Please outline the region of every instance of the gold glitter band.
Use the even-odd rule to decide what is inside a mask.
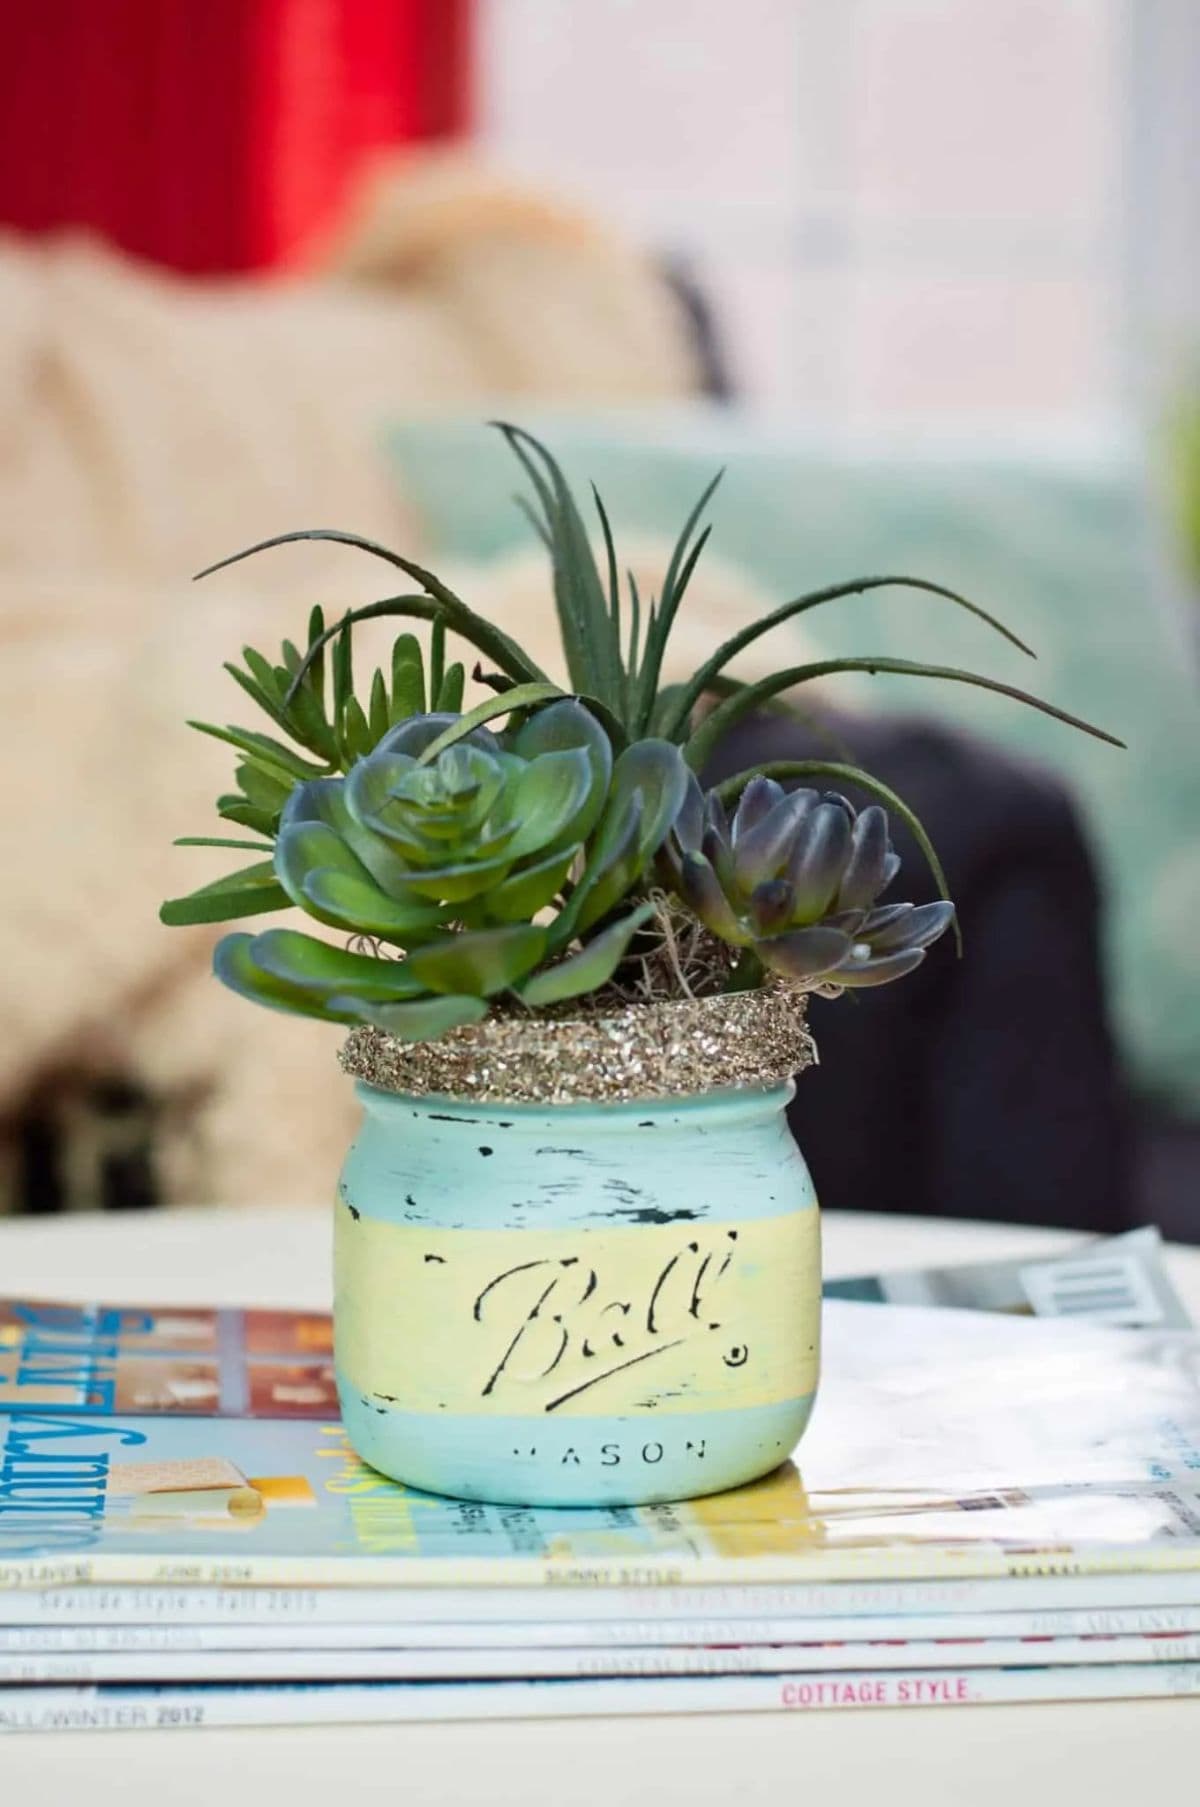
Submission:
[[[803,994],[775,987],[703,999],[631,1005],[570,1015],[499,1015],[451,1032],[434,1042],[404,1043],[370,1027],[352,1030],[340,1055],[342,1067],[351,1076],[388,1092],[508,1103],[634,1102],[652,1098],[693,1096],[720,1089],[779,1085],[816,1061],[816,1049],[807,1027]]]

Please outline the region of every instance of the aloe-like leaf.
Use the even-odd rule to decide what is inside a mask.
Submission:
[[[842,983],[843,964],[850,955],[853,944],[845,933],[826,925],[812,925],[756,943],[755,951],[765,965],[780,976],[794,980],[811,980],[827,972],[831,973],[834,983]]]
[[[397,1040],[407,1042],[434,1041],[452,1030],[479,1022],[487,1015],[488,1006],[484,999],[471,996],[438,996],[420,998],[397,1004],[376,1004],[350,997],[336,997],[330,1000],[331,1006],[343,1014],[340,1020],[351,1020],[372,1025]]]
[[[572,685],[578,690],[593,693],[611,708],[620,712],[624,699],[624,673],[621,663],[618,628],[609,611],[588,535],[560,466],[546,447],[522,429],[499,420],[494,423],[525,470],[538,495],[550,535],[555,597],[563,649]]]
[[[257,938],[245,932],[225,935],[218,943],[213,954],[213,972],[225,985],[243,997],[276,1010],[350,1025],[358,1020],[357,1016],[338,1010],[333,1002],[318,995],[281,982],[264,971],[256,963],[252,951]]]
[[[541,1008],[591,993],[609,982],[624,956],[636,932],[654,913],[654,905],[645,903],[598,934],[578,952],[528,979],[519,989],[523,1001],[532,1008]]]
[[[547,683],[517,685],[500,697],[488,698],[466,713],[453,719],[448,726],[425,746],[419,756],[423,764],[429,764],[443,751],[490,722],[519,710],[528,709],[563,698],[564,694],[559,686]]]
[[[752,713],[767,699],[809,681],[853,671],[934,678],[981,688],[1010,698],[1121,749],[1126,744],[1110,733],[1022,690],[977,673],[886,657],[865,657],[826,660],[788,668],[745,687],[718,705],[685,744],[685,756],[694,769],[701,770],[724,736],[745,716]]]
[[[163,902],[159,912],[160,921],[169,926],[185,926],[214,923],[287,908],[291,900],[278,882],[272,861],[254,864],[212,882],[185,896]]]
[[[587,755],[592,775],[592,790],[577,824],[578,837],[583,840],[591,833],[602,814],[612,775],[613,751],[610,737],[592,712],[575,698],[565,698],[537,711],[520,728],[509,743],[513,752],[522,759],[533,760],[550,751],[582,748]]]
[[[609,614],[616,627],[619,647],[621,612],[620,587],[615,542],[608,514],[595,482],[590,485],[594,503],[601,526],[606,556]]]
[[[917,815],[894,790],[870,774],[856,767],[825,761],[804,760],[768,762],[735,775],[718,786],[719,793],[726,798],[735,798],[752,778],[761,774],[786,782],[791,779],[810,777],[820,778],[865,790],[879,800],[907,825],[927,864],[942,898],[949,902],[949,891],[943,868],[923,823]],[[900,866],[898,856],[889,854],[885,863],[883,889],[891,882]],[[956,917],[954,925],[956,942],[961,953],[961,936]]]
[[[483,893],[480,902],[480,915],[489,922],[499,924],[529,921],[560,894],[575,859],[581,851],[581,843],[577,842],[563,850],[558,850],[536,864],[512,873],[509,877]]]
[[[260,765],[277,771],[282,778],[290,782],[300,781],[325,775],[326,768],[306,760],[281,743],[268,736],[230,726],[224,727],[193,720],[187,724],[199,732],[233,747],[246,756],[255,759]]]
[[[846,989],[866,989],[894,981],[915,970],[925,960],[925,951],[922,947],[898,952],[860,964],[848,962],[831,974],[831,982]]]
[[[658,607],[649,621],[641,667],[636,676],[634,687],[633,729],[641,734],[649,724],[661,677],[662,667],[670,635],[679,606],[696,561],[708,536],[708,529],[703,533],[697,546],[689,551],[692,535],[704,510],[725,474],[719,470],[706,486],[685,522],[671,554]]]
[[[460,933],[444,937],[412,952],[405,964],[423,988],[441,994],[486,997],[512,987],[543,960],[547,946],[547,930],[539,924],[521,924]]]
[[[256,968],[283,984],[317,995],[332,996],[338,993],[385,1002],[398,1001],[421,994],[426,988],[410,970],[408,961],[381,959],[373,956],[354,953],[296,930],[276,929],[254,936],[251,955]]]
[[[437,700],[443,687],[446,670],[446,624],[444,615],[440,615],[432,622],[430,638],[429,689],[430,707],[448,707]]]
[[[695,706],[733,660],[749,645],[792,619],[826,603],[884,587],[903,587],[935,595],[950,601],[982,621],[1028,656],[1036,658],[1033,649],[996,617],[957,592],[930,581],[899,575],[884,575],[867,577],[824,587],[787,602],[757,621],[749,624],[720,645],[683,688],[675,704],[673,716],[663,724],[663,733],[678,734],[686,725]]]
[[[325,643],[359,620],[394,614],[436,622],[440,619],[521,682],[547,677],[515,642],[472,611],[436,575],[415,562],[361,535],[330,529],[296,530],[264,540],[214,563],[196,574],[197,581],[264,551],[291,543],[314,541],[335,543],[365,552],[403,571],[421,586],[425,596],[389,598],[350,613],[312,643],[294,683],[298,683]]]

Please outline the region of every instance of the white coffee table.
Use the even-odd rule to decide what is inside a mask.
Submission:
[[[83,1799],[92,1807],[211,1807],[215,1800],[264,1798],[280,1807],[325,1807],[341,1800],[403,1802],[405,1807],[542,1807],[604,1803],[604,1807],[802,1807],[1041,1807],[1112,1807],[1153,1794],[1191,1798],[1200,1761],[1200,1711],[1193,1700],[1119,1703],[773,1714],[183,1733],[27,1735],[0,1741],[0,1802],[59,1807]],[[120,1218],[72,1218],[0,1224],[0,1293],[166,1304],[210,1302],[319,1307],[328,1303],[328,1213],[315,1210],[193,1211]],[[857,1215],[826,1218],[826,1267],[832,1275],[1069,1247],[1077,1237],[1027,1228]],[[1172,1249],[1172,1276],[1200,1322],[1200,1249]]]

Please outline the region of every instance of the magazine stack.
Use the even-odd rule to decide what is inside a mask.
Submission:
[[[740,1710],[786,1711],[1200,1694],[1200,1341],[1163,1275],[1154,1231],[1085,1246],[1067,1259],[866,1278],[827,1287],[820,1405],[796,1458],[756,1485],[679,1504],[585,1510],[500,1506],[413,1493],[382,1478],[355,1457],[339,1421],[330,1319],[313,1313],[0,1302],[0,1731],[79,1730]],[[565,1415],[554,1430],[563,1463],[660,1461],[671,1427],[591,1457]]]

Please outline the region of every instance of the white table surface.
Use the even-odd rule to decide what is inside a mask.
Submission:
[[[0,1740],[0,1802],[61,1807],[82,1799],[91,1807],[208,1807],[228,1793],[239,1799],[266,1798],[282,1807],[327,1807],[341,1799],[405,1802],[405,1807],[532,1807],[603,1803],[608,1807],[675,1807],[782,1807],[811,1802],[827,1807],[1029,1807],[1035,1803],[1102,1807],[1179,1789],[1179,1800],[1193,1799],[1200,1756],[1200,1715],[1194,1701],[879,1710],[435,1725],[118,1734],[24,1735]],[[327,1212],[192,1210],[125,1218],[85,1217],[0,1224],[0,1293],[167,1304],[208,1302],[318,1307],[329,1301]],[[826,1218],[826,1270],[833,1274],[1056,1250],[1079,1240],[1062,1232],[859,1214]],[[1173,1249],[1169,1258],[1174,1279],[1200,1322],[1200,1249]]]

